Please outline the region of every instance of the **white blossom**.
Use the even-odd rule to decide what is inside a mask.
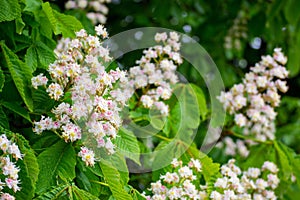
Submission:
[[[277,114],[274,109],[280,105],[280,97],[278,90],[282,92],[287,92],[288,88],[285,81],[281,80],[287,78],[288,72],[285,67],[281,66],[285,64],[287,59],[278,47],[274,51],[273,56],[268,55],[266,56],[262,56],[261,61],[255,64],[255,66],[250,68],[250,72],[246,74],[242,82],[242,83],[234,85],[228,92],[222,92],[218,98],[218,100],[222,103],[224,108],[229,114],[234,115],[234,121],[236,125],[243,128],[243,134],[251,136],[262,141],[275,139],[275,127],[274,122]],[[236,152],[245,157],[249,156],[246,147],[253,144],[246,140],[244,144],[240,143],[241,148],[236,148],[235,141],[224,138],[224,143],[226,144],[225,153],[229,155],[236,155]]]
[[[95,147],[89,146],[84,149],[78,154],[86,164],[92,166],[95,161],[94,155],[91,152],[96,148],[104,148],[109,155],[115,152],[112,140],[116,138],[118,130],[121,125],[122,121],[119,113],[130,95],[121,98],[113,95],[120,91],[116,84],[122,84],[129,81],[128,80],[125,72],[118,69],[107,71],[105,69],[106,62],[110,61],[109,49],[102,47],[102,41],[99,37],[90,35],[83,29],[75,33],[77,38],[71,39],[64,39],[60,41],[55,51],[57,58],[54,62],[50,64],[48,69],[51,79],[48,80],[49,84],[46,90],[50,97],[59,102],[56,108],[51,111],[55,115],[51,117],[42,116],[40,121],[34,122],[34,132],[40,134],[46,130],[54,131],[62,137],[67,142],[74,142],[83,139],[82,134],[88,134],[84,137],[95,141]],[[98,25],[95,30],[102,39],[108,37],[106,30],[102,25]],[[44,75],[40,74],[32,79],[34,87],[41,85],[38,80],[43,79]],[[67,99],[73,103],[68,102],[64,102]],[[66,94],[70,96],[66,98]]]

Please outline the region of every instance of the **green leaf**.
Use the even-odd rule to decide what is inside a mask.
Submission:
[[[77,199],[80,200],[98,200],[98,198],[90,193],[84,190],[80,189],[75,185],[73,185],[72,188],[73,193],[74,197],[75,200]]]
[[[0,1],[0,9],[1,7],[0,16],[0,22],[7,21],[11,21],[17,18],[20,18],[21,16],[21,9],[18,0],[12,0],[6,1],[8,0],[4,0]]]
[[[34,72],[38,67],[40,68],[47,69],[50,63],[54,62],[55,58],[53,50],[51,49],[46,45],[42,42],[38,41],[28,48],[25,57],[25,61],[27,65],[31,68],[31,72]]]
[[[38,137],[38,139],[35,139],[33,145],[32,143],[32,147],[36,152],[36,153],[40,154],[40,153],[48,148],[54,144],[60,139],[57,135],[52,132],[48,131],[50,132],[43,132],[43,137]]]
[[[277,0],[273,2],[272,2],[268,8],[269,8],[267,12],[268,20],[273,20],[273,18],[279,15],[279,13],[285,5],[285,1]]]
[[[286,179],[290,179],[291,177],[292,172],[292,168],[288,155],[288,149],[282,149],[287,147],[284,146],[284,145],[275,141],[274,142],[274,146],[276,150],[279,166],[282,171],[283,174]]]
[[[2,54],[3,52],[4,58],[4,62],[6,66],[9,70],[13,79],[14,82],[20,94],[26,105],[30,111],[33,111],[33,103],[31,97],[31,92],[29,87],[27,86],[31,84],[31,79],[32,75],[30,70],[27,65],[26,65],[7,47],[4,42],[1,42]]]
[[[131,194],[133,198],[133,200],[146,200],[146,199],[140,192],[135,189],[132,189],[131,192]]]
[[[287,20],[291,25],[296,26],[297,24],[298,21],[299,23],[300,15],[299,9],[300,7],[300,1],[296,0],[286,0],[284,9],[284,13]]]
[[[5,101],[9,101],[7,102],[14,101],[23,102],[23,101],[18,91],[12,78],[8,73],[5,77],[5,83],[1,93],[0,94],[2,100]]]
[[[38,178],[39,171],[39,167],[36,156],[35,157],[35,152],[31,149],[26,152],[25,151],[24,161],[28,171],[28,173],[34,185],[37,182]]]
[[[25,56],[25,61],[26,65],[30,67],[31,68],[31,72],[34,72],[38,66],[38,56],[36,50],[37,49],[32,46],[30,46],[27,50]]]
[[[16,28],[16,32],[21,35],[24,27],[25,27],[25,23],[23,21],[21,17],[18,17],[15,21]]]
[[[295,37],[291,38],[289,45],[290,45],[288,51],[288,58],[287,69],[290,71],[289,76],[292,77],[296,76],[300,71],[300,62],[299,53],[300,37],[298,34],[298,37]]]
[[[177,84],[173,91],[173,92],[178,100],[174,107],[171,111],[171,120],[173,123],[176,127],[177,131],[183,131],[187,128],[191,128],[194,129],[198,127],[200,123],[200,117],[199,106],[198,101],[202,99],[198,99],[195,91],[200,91],[198,90],[194,90],[195,86],[194,85],[194,89],[191,84]],[[172,119],[173,119],[175,120],[173,122]]]
[[[34,112],[39,113],[41,114],[46,113],[52,109],[55,104],[55,101],[49,97],[49,96],[46,91],[39,88],[37,90],[33,90],[32,94],[32,98],[34,105]]]
[[[101,160],[100,162],[100,166],[102,170],[106,182],[107,182],[112,193],[114,198],[117,200],[129,200],[133,198],[125,191],[123,184],[122,186],[120,179],[121,180],[120,174],[116,168],[111,164],[111,162],[105,160]]]
[[[103,177],[103,174],[100,167],[99,163],[98,163],[93,167],[88,169],[97,176],[102,177]]]
[[[194,84],[190,84],[191,87],[197,98],[199,108],[199,112],[201,116],[201,119],[204,120],[206,119],[206,116],[208,112],[206,102],[205,96],[201,88]]]
[[[164,128],[167,124],[167,119],[166,117],[161,115],[162,114],[157,112],[159,111],[154,111],[155,114],[152,115],[152,114],[145,116],[149,119],[145,119],[150,122],[151,125],[154,129],[159,130],[159,131],[164,129]]]
[[[65,181],[69,181],[75,179],[75,172],[76,156],[75,151],[71,144],[66,143],[61,140],[56,143],[41,153],[38,157],[38,161],[40,168],[40,172],[37,184],[36,193],[40,194],[44,192],[51,186],[56,185],[59,178]]]
[[[67,15],[62,14],[54,10],[54,15],[58,21],[57,28],[58,26],[59,33],[62,33],[63,37],[67,38],[68,37],[73,37],[75,36],[75,32],[78,31],[83,28],[80,22],[75,17]]]
[[[95,34],[94,25],[88,17],[87,18],[86,11],[84,10],[75,9],[71,10],[67,10],[65,13],[72,16],[76,17],[81,23],[86,31],[90,34]]]
[[[30,122],[32,122],[29,114],[27,110],[16,102],[7,102],[3,101],[5,102],[1,102],[2,105],[8,109],[23,117],[25,119],[29,121]]]
[[[51,25],[49,25],[49,21],[45,13],[44,12],[40,12],[39,15],[39,19],[38,19],[40,26],[39,30],[40,34],[48,38],[48,39],[52,39],[53,34],[53,30]]]
[[[14,53],[16,54],[23,50],[28,48],[31,44],[31,40],[30,37],[22,34],[23,35],[15,35],[15,39],[14,37],[16,44],[17,42],[17,46],[16,46],[14,50],[13,48]]]
[[[35,184],[36,184],[39,172],[39,166],[34,151],[31,149],[23,149],[22,144],[21,146],[19,141],[18,143],[19,148],[20,147],[21,152],[25,155],[23,159],[24,163],[19,164],[21,171],[20,177],[21,183],[21,187],[22,187],[21,191],[16,193],[16,198],[19,199],[31,199],[34,195],[35,188]]]
[[[5,76],[1,68],[0,69],[0,91],[1,93],[4,86],[5,80]]]
[[[274,145],[277,151],[277,152],[279,159],[279,165],[281,172],[283,175],[282,179],[286,181],[286,183],[290,184],[291,180],[291,176],[294,175],[296,178],[299,189],[300,187],[300,180],[299,182],[300,177],[300,173],[299,168],[300,160],[299,155],[295,155],[297,154],[291,149],[282,143],[280,142],[275,142]]]
[[[34,199],[37,200],[53,200],[62,199],[60,198],[62,193],[69,187],[69,184],[63,184],[65,183],[58,185],[54,187],[51,187],[51,189]]]
[[[140,151],[137,139],[135,135],[130,131],[125,129],[126,128],[121,128],[118,133],[118,137],[116,138],[116,142],[115,142],[117,150],[123,155],[132,160],[136,163],[140,165],[140,157],[139,155]]]
[[[26,5],[23,11],[26,11],[35,13],[37,11],[41,10],[42,2],[41,0],[25,0],[25,5]]]
[[[4,128],[9,129],[9,122],[7,117],[4,111],[3,110],[2,106],[0,106],[0,126],[2,126]]]
[[[48,46],[43,43],[39,41],[37,41],[36,44],[36,49],[39,61],[40,67],[46,69],[48,68],[49,64],[55,61],[55,58],[53,50],[48,47]]]
[[[146,200],[146,199],[142,194],[141,195],[139,191],[132,187],[132,186],[129,185],[125,187],[127,188],[127,189],[133,198],[133,200]]]
[[[129,174],[128,167],[127,167],[125,158],[121,153],[117,152],[116,152],[112,155],[108,155],[111,157],[108,159],[112,166],[118,170],[120,175],[120,181],[122,185],[126,185],[128,183],[129,179]]]
[[[189,150],[195,152],[193,153],[195,157],[196,158],[200,159],[202,165],[202,169],[204,177],[207,183],[208,182],[212,179],[219,175],[220,164],[216,163],[214,163],[212,159],[205,154],[201,152],[197,149],[194,147]]]
[[[93,168],[99,165],[96,164],[94,167],[85,167],[82,161],[78,161],[80,162],[77,162],[77,171],[76,182],[79,187],[83,189],[96,196],[99,196],[101,191],[101,187],[102,187],[98,182],[100,181],[99,177],[94,174],[91,170]]]
[[[63,14],[60,13],[55,10],[52,9],[49,2],[43,3],[42,7],[44,12],[46,15],[49,21],[53,31],[56,34],[54,35],[62,34],[64,38],[65,37],[74,37],[75,35],[75,31],[78,31],[83,28],[81,24],[75,17]]]

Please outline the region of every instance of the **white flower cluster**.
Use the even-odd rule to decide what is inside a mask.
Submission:
[[[147,200],[163,200],[168,199],[172,200],[177,199],[204,199],[207,195],[207,193],[199,188],[203,188],[196,184],[197,179],[199,179],[200,172],[202,171],[202,166],[199,160],[195,159],[191,159],[188,165],[183,165],[181,160],[179,162],[176,158],[172,162],[173,172],[168,172],[164,175],[161,175],[159,180],[157,182],[151,183],[151,188],[149,189],[152,195],[146,196]]]
[[[102,44],[97,36],[88,35],[84,29],[76,33],[76,38],[68,41],[68,43],[63,45],[58,46],[63,48],[56,50],[57,55],[57,59],[54,63],[50,64],[48,71],[51,77],[51,81],[46,90],[51,98],[61,102],[57,107],[52,110],[54,118],[42,116],[41,120],[35,123],[34,132],[39,134],[46,130],[51,130],[57,132],[67,142],[73,142],[81,139],[83,131],[87,134],[89,138],[93,138],[97,144],[97,148],[104,147],[110,155],[114,152],[114,146],[111,140],[116,138],[117,132],[121,124],[119,113],[121,106],[119,101],[111,96],[114,91],[116,82],[122,83],[127,82],[126,73],[118,69],[106,72],[104,66],[106,62],[112,60],[109,56],[109,50],[103,47]],[[94,162],[93,153],[86,154],[86,149],[82,149],[82,152],[78,155],[89,165],[93,165]],[[36,87],[42,85],[47,86],[47,81],[42,81],[46,79],[42,74],[32,78],[32,85]],[[108,37],[104,27],[100,25],[96,27],[96,31],[99,36]],[[62,101],[66,93],[70,97],[72,103]]]
[[[226,138],[225,136],[222,142],[224,143],[220,143],[218,144],[221,148],[224,144],[225,146],[225,153],[226,155],[235,156],[237,154],[241,155],[243,157],[248,157],[249,153],[250,153],[247,145],[244,140],[238,139],[235,141],[230,137],[227,136]],[[246,140],[247,143],[252,144],[250,140]]]
[[[221,167],[221,171],[222,177],[217,179],[214,184],[215,190],[210,193],[210,199],[217,200],[233,199],[238,200],[258,200],[269,199],[273,200],[277,199],[274,191],[277,187],[280,181],[277,175],[278,169],[276,165],[272,162],[266,161],[261,168],[255,168],[251,167],[246,171],[242,171],[239,167],[235,165],[235,159],[230,159],[227,164],[226,164]]]
[[[179,200],[195,199],[230,200],[250,200],[252,199],[257,200],[270,199],[274,200],[277,198],[274,191],[277,188],[280,181],[277,175],[279,170],[275,164],[269,161],[266,161],[261,168],[257,168],[249,167],[246,171],[242,171],[239,167],[235,165],[235,160],[233,159],[229,160],[227,164],[221,166],[221,177],[215,180],[212,184],[212,186],[202,185],[198,182],[202,175],[202,166],[199,160],[195,159],[191,159],[188,165],[183,165],[181,161],[175,159],[171,162],[173,168],[172,172],[168,172],[165,174],[160,176],[160,180],[150,184],[152,188],[148,188],[152,195],[145,196],[147,200],[168,200],[166,199],[174,200],[181,199]]]
[[[108,13],[108,8],[105,4],[105,3],[109,3],[112,1],[110,0],[69,0],[65,3],[65,7],[67,10],[74,9],[83,9],[88,11],[87,16],[92,22],[95,25],[100,23],[101,24],[105,24],[107,19],[106,16]]]
[[[81,149],[79,153],[78,152],[78,156],[82,158],[82,159],[85,163],[87,165],[93,166],[95,163],[95,155],[93,151],[88,149],[87,147],[81,147]]]
[[[23,156],[20,151],[18,146],[7,138],[5,134],[1,134],[3,135],[0,135],[0,148],[2,151],[2,155],[0,155],[0,167],[2,172],[2,176],[1,177],[5,178],[4,182],[3,183],[1,179],[0,181],[0,199],[9,199],[13,200],[15,199],[11,194],[2,192],[2,190],[6,187],[10,189],[14,192],[18,192],[21,188],[19,186],[20,182],[18,174],[20,170],[16,165],[16,162],[18,159],[22,159]],[[13,161],[13,157],[16,160],[16,161]]]
[[[253,67],[250,68],[250,72],[246,74],[242,83],[235,85],[227,92],[222,92],[218,99],[223,105],[225,110],[234,116],[234,121],[236,125],[244,128],[242,132],[246,135],[249,135],[261,141],[272,140],[274,139],[275,126],[274,121],[277,114],[274,109],[276,107],[280,105],[280,98],[279,91],[284,93],[287,92],[288,88],[284,79],[288,77],[288,72],[284,66],[288,60],[283,54],[280,48],[274,49],[273,57],[269,55],[265,56],[262,56],[262,60]],[[228,152],[233,152],[229,155],[235,155],[235,148],[233,145]],[[234,143],[231,139],[227,139],[227,143]],[[244,156],[247,156],[247,151],[244,151]]]
[[[241,10],[238,14],[236,18],[234,20],[233,24],[228,31],[226,37],[225,35],[224,47],[225,49],[230,50],[241,50],[242,46],[241,42],[242,40],[247,38],[247,24],[248,22],[246,16],[245,10]]]
[[[183,62],[181,56],[179,52],[180,49],[179,36],[176,32],[169,32],[169,37],[167,33],[157,33],[155,36],[155,41],[158,43],[162,42],[164,45],[157,45],[148,49],[144,50],[144,54],[141,59],[137,61],[138,66],[130,68],[129,73],[129,82],[125,85],[121,85],[119,90],[113,95],[117,98],[124,101],[131,97],[135,92],[139,95],[139,90],[142,93],[139,100],[144,107],[149,108],[155,108],[159,110],[163,116],[168,115],[169,109],[167,105],[162,101],[169,99],[172,94],[172,85],[178,82],[178,78],[176,74],[177,65],[179,65]]]

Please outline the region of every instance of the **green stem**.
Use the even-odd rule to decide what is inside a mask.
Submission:
[[[56,130],[53,130],[53,131],[59,138],[64,139]]]
[[[55,195],[55,199],[59,197],[62,193],[70,187],[70,184],[69,184],[65,187]]]
[[[232,135],[239,138],[246,140],[251,140],[258,143],[265,144],[273,144],[273,141],[264,141],[251,137],[250,137],[236,133],[230,130],[228,130],[224,131],[228,134],[225,135]]]
[[[172,140],[172,139],[165,137],[161,135],[155,134],[157,135],[153,135],[156,137],[168,142],[171,142]]]
[[[90,181],[104,186],[105,186],[109,187],[110,186],[106,183],[98,181],[92,180]]]

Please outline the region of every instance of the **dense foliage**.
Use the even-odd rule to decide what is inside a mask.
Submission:
[[[300,134],[299,120],[300,114],[299,80],[300,66],[300,2],[296,0],[242,1],[168,0],[164,1],[150,0],[70,0],[66,1],[18,0],[2,0],[0,4],[0,122],[0,199],[188,199],[294,199],[300,196]],[[169,29],[159,29],[149,37],[144,29],[138,29],[118,37],[114,35],[136,28],[160,27]],[[197,48],[185,48],[192,39],[202,46],[208,53],[198,55]],[[119,38],[119,49],[128,43],[128,53],[114,57],[118,51],[118,45],[114,44]],[[216,64],[218,73],[212,75],[207,63],[211,63],[209,55]],[[222,78],[220,82],[209,82],[220,72]],[[207,140],[214,131],[220,133],[213,141]],[[211,93],[210,87],[214,87],[218,94]],[[200,72],[194,64],[204,68]],[[189,60],[187,55],[193,55],[194,60]],[[141,44],[146,41],[152,45]]]

